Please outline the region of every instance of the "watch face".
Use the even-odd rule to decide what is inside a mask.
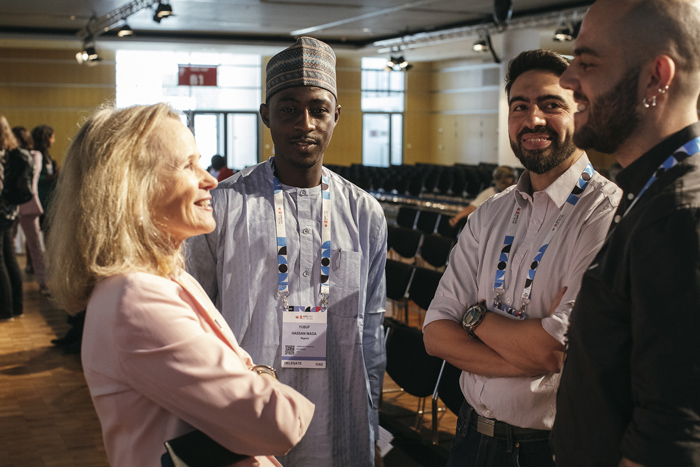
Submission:
[[[478,304],[472,306],[468,308],[463,317],[462,321],[462,325],[464,329],[468,331],[479,324],[483,318],[486,311],[483,306]]]
[[[467,311],[464,316],[463,321],[463,326],[471,327],[478,320],[478,316],[481,312],[480,308],[474,307],[470,307]]]

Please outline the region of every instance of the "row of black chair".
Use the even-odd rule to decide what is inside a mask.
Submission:
[[[387,298],[402,307],[404,311],[404,321],[408,323],[408,307],[409,301],[413,301],[421,310],[427,310],[435,294],[443,273],[435,270],[414,266],[401,261],[387,259],[386,266],[386,284]]]
[[[387,240],[388,251],[393,251],[401,257],[413,260],[413,264],[419,258],[431,266],[438,269],[447,265],[450,253],[456,242],[456,239],[435,234],[426,235],[419,231],[403,227],[398,227],[388,226],[388,242]]]
[[[453,238],[457,238],[460,228],[451,226],[449,222],[453,216],[450,214],[444,214],[437,211],[423,209],[419,209],[408,206],[401,206],[398,211],[396,218],[396,222],[398,226],[419,230],[424,233],[429,234],[437,233],[443,236]]]
[[[366,190],[412,196],[435,195],[441,195],[458,198],[472,198],[492,183],[492,175],[495,164],[484,164],[474,165],[456,164],[452,166],[445,166],[433,164],[423,164],[382,167],[374,167],[354,164],[350,166],[328,165],[328,168]]]

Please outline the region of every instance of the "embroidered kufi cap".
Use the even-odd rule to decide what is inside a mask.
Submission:
[[[290,87],[305,86],[312,86],[329,90],[337,99],[336,76],[336,57],[332,48],[325,43],[310,37],[302,37],[297,39],[296,43],[271,58],[266,67],[267,80],[266,85],[266,100],[279,91]]]

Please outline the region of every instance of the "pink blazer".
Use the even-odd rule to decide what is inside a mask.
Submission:
[[[160,457],[165,452],[164,441],[198,428],[231,451],[256,457],[237,464],[241,466],[280,466],[271,455],[283,455],[302,439],[314,413],[314,405],[293,389],[271,378],[255,374],[249,370],[253,363],[249,355],[239,347],[230,329],[196,281],[185,272],[180,278],[182,285],[172,280],[146,273],[130,273],[101,280],[95,287],[88,303],[82,347],[82,360],[86,379],[101,424],[107,456],[114,467],[155,467],[160,465]]]

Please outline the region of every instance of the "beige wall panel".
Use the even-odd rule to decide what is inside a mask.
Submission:
[[[483,92],[447,93],[438,93],[434,95],[434,110],[439,112],[442,111],[455,111],[453,112],[468,111],[498,110],[498,100],[499,96],[497,92],[487,90]]]
[[[324,163],[328,164],[343,165],[348,166],[354,163],[362,164],[362,114],[359,112],[346,112],[341,115],[341,120],[336,127],[330,144],[326,152],[324,159]]]
[[[7,83],[43,83],[78,84],[82,83],[99,84],[115,84],[115,65],[103,64],[92,67],[78,65],[77,62],[72,63],[68,62],[54,63],[49,64],[32,62],[23,63],[14,61],[9,67],[7,62],[0,61],[0,82]]]
[[[116,88],[90,88],[68,87],[26,87],[4,86],[0,85],[0,102],[3,107],[13,107],[42,108],[46,107],[95,108],[106,102],[114,101],[116,96]]]
[[[431,154],[431,145],[434,130],[431,124],[432,116],[428,113],[411,113],[405,115],[404,130],[404,139],[403,156],[404,164],[414,164],[418,162],[430,163],[434,160]]]

